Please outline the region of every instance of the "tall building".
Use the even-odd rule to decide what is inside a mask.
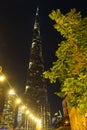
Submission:
[[[37,8],[35,20],[34,24],[33,33],[31,49],[30,54],[29,66],[28,68],[27,77],[25,93],[26,99],[27,104],[32,111],[37,117],[41,118],[42,122],[42,126],[43,130],[48,128],[50,121],[50,114],[49,105],[47,97],[47,88],[46,81],[43,76],[44,68],[44,63],[42,53],[42,43],[40,33],[39,16],[39,8]]]
[[[0,84],[0,116],[2,114],[4,106],[5,98],[5,92],[3,88],[3,85]]]
[[[13,130],[14,126],[15,118],[15,102],[16,96],[13,90],[10,90],[8,94],[8,91],[5,90],[6,94],[5,92],[6,95],[4,103],[2,115],[1,116],[0,129],[6,129]]]

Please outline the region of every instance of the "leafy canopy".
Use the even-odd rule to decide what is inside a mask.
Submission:
[[[59,96],[60,96],[64,97],[67,96],[67,101],[69,105],[77,108],[81,111],[84,112],[82,111],[86,112],[87,108],[87,17],[83,18],[82,19],[81,13],[76,11],[76,9],[71,9],[70,12],[66,13],[65,15],[61,13],[61,12],[59,9],[55,11],[53,10],[51,14],[49,14],[49,17],[53,20],[55,21],[54,28],[63,36],[64,40],[59,44],[58,43],[58,48],[56,52],[56,55],[57,59],[53,64],[52,68],[50,68],[50,70],[44,72],[44,77],[50,79],[51,84],[52,83],[57,81],[57,79],[61,81],[61,92],[56,94]]]

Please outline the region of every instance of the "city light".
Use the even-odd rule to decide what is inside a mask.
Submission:
[[[33,115],[31,114],[28,116],[31,118],[33,118]]]
[[[22,106],[19,107],[23,110],[26,110],[23,112],[27,115],[28,115],[29,118],[36,123],[36,127],[38,127],[38,130],[42,129],[41,128],[41,120],[35,116],[33,115],[34,114],[29,111],[24,103],[22,103],[22,101],[19,97],[18,95],[17,97],[17,95],[13,88],[7,79],[6,80],[6,81],[10,89],[8,93],[10,95],[16,95],[17,100],[16,98],[15,100],[16,104],[20,105],[21,103]],[[0,68],[1,75],[0,76],[0,81],[4,81],[5,77],[3,73],[2,72],[2,68]],[[23,104],[24,105],[22,105],[22,104]]]
[[[25,110],[26,106],[24,105],[20,107],[22,108],[20,109]]]
[[[37,122],[36,127],[36,129],[39,130],[41,130],[42,126],[41,121],[40,119],[36,119],[36,124]]]
[[[26,110],[25,113],[26,115],[30,113],[29,110]]]
[[[0,76],[0,80],[2,83],[5,79],[5,76],[1,75]]]
[[[15,89],[11,89],[9,92],[10,95],[15,95],[16,94],[14,90]]]
[[[16,98],[16,103],[19,104],[21,103],[21,99],[19,97],[17,100]]]

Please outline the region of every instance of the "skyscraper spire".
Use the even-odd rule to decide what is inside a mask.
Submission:
[[[46,128],[48,125],[48,117],[47,113],[49,113],[47,95],[47,91],[45,79],[43,78],[44,66],[43,58],[42,53],[42,44],[41,44],[42,42],[40,37],[40,33],[39,16],[39,7],[37,7],[35,19],[33,30],[32,42],[30,54],[29,66],[27,74],[27,78],[26,85],[25,94],[27,102],[27,106],[28,104],[30,108],[31,106],[31,108],[36,114],[38,116],[42,119],[43,126],[43,130],[45,129],[46,130]]]
[[[39,6],[37,6],[36,15],[37,16],[40,14],[38,13],[39,11]]]
[[[35,40],[35,39],[39,40],[40,38],[40,31],[39,18],[39,7],[37,7],[35,19],[33,31],[33,39],[31,40]]]

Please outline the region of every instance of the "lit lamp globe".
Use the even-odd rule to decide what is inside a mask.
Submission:
[[[16,104],[20,104],[21,103],[21,99],[19,98],[17,99],[16,100]]]
[[[3,82],[5,80],[5,76],[1,75],[0,76],[0,82]]]
[[[14,90],[12,88],[9,92],[10,95],[15,95],[16,94]]]
[[[25,113],[27,115],[30,113],[29,110],[26,110]]]

